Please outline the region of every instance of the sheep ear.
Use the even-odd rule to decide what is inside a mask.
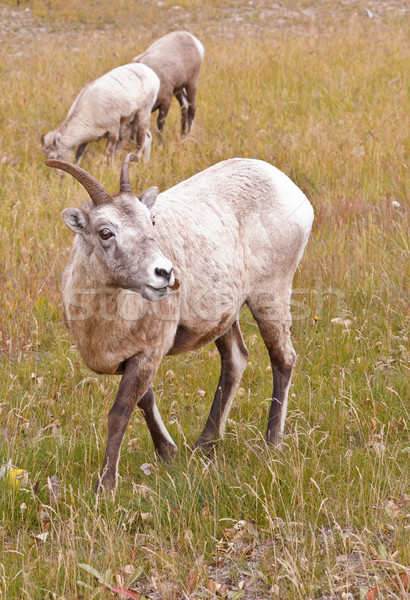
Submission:
[[[66,225],[74,232],[79,234],[83,234],[86,232],[88,223],[86,216],[82,210],[78,208],[66,208],[62,213],[62,217]]]
[[[139,199],[150,211],[153,206],[156,200],[158,193],[158,187],[154,186],[153,186],[144,191],[139,197]]]
[[[62,138],[62,134],[59,132],[57,132],[54,139],[53,145],[56,149],[57,148],[60,146]]]

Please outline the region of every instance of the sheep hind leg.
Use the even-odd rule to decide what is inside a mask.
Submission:
[[[196,103],[197,85],[197,81],[193,81],[187,85],[185,89],[186,95],[186,99],[188,103],[188,108],[187,121],[184,134],[185,133],[187,134],[191,132],[193,125],[194,118],[196,113]]]
[[[215,342],[221,358],[221,372],[220,377],[209,416],[204,429],[194,446],[195,447],[205,446],[223,438],[228,416],[237,387],[241,379],[243,371],[248,359],[248,352],[242,336],[238,321],[236,321],[228,331],[219,338]]]
[[[262,303],[249,300],[248,304],[258,325],[261,335],[269,354],[273,373],[273,390],[266,434],[266,441],[268,445],[276,445],[280,442],[284,429],[287,407],[288,394],[293,370],[296,360],[296,354],[292,346],[290,336],[291,316],[289,308],[290,301],[274,299],[272,303],[266,302],[266,294],[262,294]]]
[[[181,111],[181,130],[183,136],[188,132],[188,123],[189,105],[187,97],[183,88],[182,90],[175,95],[180,105]]]
[[[158,133],[161,140],[162,140],[163,135],[163,131],[165,124],[166,119],[170,109],[172,97],[171,100],[160,104],[158,111],[157,122]]]

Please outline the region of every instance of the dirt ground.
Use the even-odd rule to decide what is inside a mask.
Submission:
[[[369,0],[365,2],[354,0],[303,2],[299,0],[286,0],[282,2],[269,2],[265,0],[250,0],[246,2],[235,0],[229,3],[221,3],[216,10],[215,19],[207,22],[208,35],[232,37],[239,31],[243,33],[247,31],[251,36],[260,34],[263,30],[292,31],[303,35],[315,29],[328,32],[342,24],[348,25],[355,19],[373,19],[382,21],[388,17],[405,20],[410,14],[410,4],[404,0]],[[55,25],[45,20],[36,17],[25,3],[19,3],[15,7],[8,5],[0,6],[0,41],[6,43],[9,48],[18,46],[23,40],[54,37],[66,34],[70,29],[70,24],[59,23]],[[169,30],[176,29],[191,28],[198,29],[201,17],[201,7],[186,11],[176,4],[170,7],[164,7],[162,2],[157,2],[158,10],[163,13],[158,21],[162,23],[167,22]],[[118,28],[121,23],[103,25],[99,28],[104,36],[111,28]],[[88,24],[76,25],[76,35],[85,34],[89,28]],[[158,33],[162,34],[163,25],[158,24]],[[139,23],[140,30],[144,30],[144,24]]]

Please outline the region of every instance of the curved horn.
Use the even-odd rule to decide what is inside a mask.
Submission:
[[[135,153],[129,153],[126,157],[123,164],[121,172],[120,181],[120,188],[119,193],[127,192],[132,194],[132,191],[129,179],[129,162],[137,162],[140,160]]]
[[[96,206],[107,202],[111,202],[112,198],[106,193],[104,189],[88,172],[76,165],[62,160],[52,159],[45,160],[47,166],[48,166],[63,170],[72,175],[75,179],[81,183],[88,193],[91,199]]]

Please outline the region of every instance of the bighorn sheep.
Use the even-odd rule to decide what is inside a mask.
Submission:
[[[88,143],[107,137],[106,158],[114,157],[115,152],[133,134],[136,138],[136,154],[140,158],[144,150],[145,159],[149,159],[152,138],[149,129],[150,115],[159,90],[160,82],[156,74],[146,65],[130,64],[115,68],[83,88],[72,105],[64,122],[58,129],[41,136],[41,149],[47,158],[65,160],[70,152],[77,148],[75,160],[79,164]]]
[[[207,423],[196,444],[201,447],[223,437],[228,414],[248,356],[239,325],[239,310],[246,303],[252,312],[269,353],[274,376],[273,393],[266,435],[267,443],[277,444],[284,429],[288,393],[295,357],[290,338],[290,300],[293,276],[307,243],[313,220],[313,209],[307,198],[287,176],[268,163],[253,159],[232,159],[221,162],[158,195],[158,188],[150,188],[137,198],[131,191],[128,168],[135,155],[128,154],[123,164],[119,192],[111,197],[90,174],[77,166],[59,160],[48,160],[46,165],[67,171],[85,187],[91,199],[80,208],[68,208],[63,211],[63,220],[76,234],[70,260],[63,277],[63,298],[65,317],[75,343],[85,363],[95,372],[122,375],[117,396],[108,416],[108,439],[105,457],[97,486],[109,489],[115,486],[121,443],[132,413],[137,404],[142,410],[157,451],[164,460],[172,458],[177,449],[158,412],[151,386],[162,357],[197,349],[215,340],[221,359],[221,374]]]
[[[145,64],[154,70],[160,79],[160,89],[153,111],[159,110],[157,121],[158,131],[162,134],[166,118],[169,111],[173,96],[175,95],[181,107],[182,134],[187,134],[191,131],[196,110],[196,98],[200,68],[204,54],[204,48],[201,42],[189,32],[183,31],[177,31],[168,34],[154,42],[145,52],[135,57],[131,62]]]

